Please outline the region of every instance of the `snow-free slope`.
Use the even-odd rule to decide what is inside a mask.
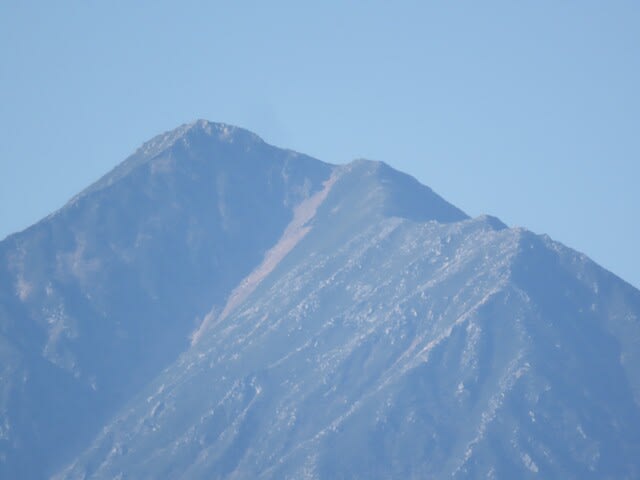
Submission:
[[[42,222],[0,243],[0,478],[328,478],[637,478],[640,474],[640,292],[572,250],[522,229],[510,229],[493,217],[470,218],[417,181],[383,163],[360,160],[339,167],[267,145],[249,131],[199,120],[153,139],[115,169]]]
[[[82,456],[58,477],[68,478],[240,478],[636,478],[639,472],[640,428],[637,375],[639,293],[581,255],[547,239],[520,229],[508,229],[489,216],[446,223],[373,215],[373,209],[342,210],[344,194],[378,168],[374,163],[357,169],[347,166],[316,214],[313,229],[273,272],[233,312],[204,332],[199,343],[184,354],[123,409]],[[370,218],[368,226],[354,231],[348,225],[361,224],[360,214]]]
[[[0,478],[40,478],[67,460],[99,431],[104,420],[120,405],[189,346],[189,335],[197,328],[204,314],[215,305],[223,305],[236,284],[261,262],[264,252],[272,246],[290,220],[297,205],[320,190],[334,167],[297,153],[271,147],[249,132],[229,126],[200,121],[152,139],[125,162],[49,217],[23,232],[10,236],[0,244],[0,362],[4,371],[0,391]]]
[[[236,127],[201,120],[151,139],[120,165],[41,222],[0,242],[0,478],[43,478],[68,462],[99,432],[105,422],[141,388],[186,350],[210,313],[223,311],[245,279],[262,279],[304,235],[336,167],[294,152],[269,146],[253,133]],[[409,196],[435,198],[433,192],[402,174]],[[439,198],[439,208],[455,210]],[[281,242],[283,236],[294,242]]]

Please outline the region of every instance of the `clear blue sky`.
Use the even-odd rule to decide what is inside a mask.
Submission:
[[[69,198],[117,164],[149,137],[199,117],[252,129],[272,144],[292,148],[338,164],[360,157],[382,160],[411,174],[473,216],[488,212],[508,223],[546,234],[583,252],[636,286],[640,286],[640,188],[640,1],[460,1],[186,2],[0,1],[0,238],[23,228],[63,205]]]

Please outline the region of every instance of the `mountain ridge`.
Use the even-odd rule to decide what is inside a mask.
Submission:
[[[640,292],[579,253],[524,228],[511,229],[491,215],[471,218],[415,179],[380,162],[361,160],[334,166],[295,152],[271,146],[247,130],[200,120],[155,137],[54,214],[0,243],[0,358],[4,373],[0,388],[0,476],[26,478],[127,478],[381,478],[557,476],[571,478],[632,477],[640,472],[640,441],[634,431],[640,419]]]
[[[458,314],[454,313],[452,318],[453,322],[450,324],[442,324],[442,326],[438,327],[438,321],[434,325],[434,333],[432,337],[429,337],[430,334],[428,330],[424,330],[424,335],[428,335],[413,348],[413,344],[409,345],[407,351],[402,351],[402,355],[398,357],[401,362],[405,362],[405,367],[402,367],[403,375],[413,374],[416,368],[422,368],[420,367],[425,361],[429,365],[430,358],[437,354],[438,350],[442,348],[442,345],[446,345],[450,340],[450,339],[460,335],[456,332],[469,332],[469,325],[475,325],[473,318],[477,316],[477,312],[492,311],[492,309],[499,308],[503,301],[513,298],[513,301],[522,301],[516,299],[521,298],[526,302],[526,296],[522,298],[522,290],[515,288],[508,282],[511,274],[509,270],[512,263],[511,260],[505,259],[505,262],[503,266],[497,266],[497,268],[505,269],[503,279],[499,284],[492,283],[487,292],[479,296],[476,301],[471,302],[468,307],[461,306],[461,309]],[[508,366],[504,373],[506,375],[502,381],[506,382],[502,388],[507,389],[503,392],[511,392],[519,380],[525,373],[533,368],[532,365],[527,366],[530,362],[526,350],[521,353],[516,350],[513,353],[513,361],[515,366],[511,367]],[[199,373],[198,358],[203,358],[205,363],[211,361],[208,352],[207,348],[211,349],[212,346],[210,342],[208,347],[204,345],[199,345],[196,349],[179,361],[179,364],[188,367],[187,371],[195,371],[197,380],[193,380],[193,385],[198,385],[202,384],[202,375],[209,376],[208,370],[205,366],[204,371]],[[261,328],[265,329],[265,319],[260,320],[261,314],[259,310],[254,313],[250,313],[252,310],[246,310],[247,306],[244,311],[242,308],[236,313],[235,318],[229,320],[228,325],[238,325],[239,318],[246,317],[245,323],[246,327],[236,326],[233,329],[237,329],[241,328],[246,329],[247,334]],[[529,234],[521,228],[515,232],[502,230],[494,233],[502,236],[507,235],[506,239],[512,237],[513,241],[510,247],[511,255],[510,259],[518,255],[521,251],[529,248],[527,243]],[[168,404],[168,398],[159,401],[165,405],[163,412],[166,412],[159,415],[156,419],[154,414],[154,421],[146,420],[139,427],[144,429],[138,433],[135,433],[133,437],[126,437],[131,439],[141,435],[143,435],[147,438],[154,436],[151,430],[147,430],[147,432],[143,433],[147,421],[151,421],[151,425],[157,425],[158,427],[152,427],[157,428],[162,424],[163,417],[167,416],[171,416],[171,412],[175,407],[181,403],[179,399],[175,400]],[[521,454],[523,457],[523,464],[525,468],[524,472],[535,473],[534,470],[538,470],[544,473],[544,468],[537,457],[531,457],[532,454],[526,452]],[[348,409],[342,414],[337,414],[333,421],[339,421],[335,428],[330,426],[334,424],[329,420],[328,425],[329,430],[321,436],[327,435],[337,427],[357,412],[362,407],[358,407],[358,401],[355,405],[355,410]],[[390,223],[388,231],[384,235],[385,237],[390,234],[395,234],[392,232],[399,232],[398,227],[402,226],[402,228],[413,228],[410,221],[397,219],[390,219],[385,222]],[[523,330],[524,325],[519,322],[511,323],[506,318],[501,322],[505,326],[509,325],[511,329],[515,328],[514,333],[521,331],[517,335],[521,337],[521,341],[528,342],[527,338],[530,334]],[[465,471],[468,475],[473,470],[469,470],[467,463],[473,457],[469,456],[468,459],[465,455],[466,459],[456,467],[452,469],[449,473],[459,476],[466,476]],[[217,331],[217,335],[210,335],[207,337],[211,340],[216,339],[219,335],[223,335],[224,338],[216,341],[214,345],[218,346],[212,351],[224,351],[223,347],[219,344],[222,342],[227,342],[231,343],[228,338],[228,333],[224,335],[225,329],[222,325]],[[290,291],[290,289],[283,289],[282,286],[273,285],[270,287],[267,283],[261,287],[263,290],[263,298],[267,299],[274,295],[276,291]],[[484,421],[480,421],[480,427],[479,436],[473,434],[470,438],[470,445],[482,444],[484,437],[484,433],[480,433],[487,427],[482,427]],[[491,407],[491,404],[494,400],[489,401],[489,409],[483,412],[482,411],[481,419],[486,415],[495,418],[502,402],[495,404],[495,407]],[[156,387],[160,387],[159,383],[162,382],[163,388],[163,392],[176,391],[165,383],[167,379],[169,379],[174,375],[168,374],[161,380],[159,379]],[[92,473],[95,474],[100,478],[117,474],[118,470],[99,470]],[[382,378],[382,383],[380,388],[385,389],[384,385],[392,385],[399,380],[394,375],[390,374],[391,376],[386,377],[387,381]],[[258,398],[267,387],[263,379],[256,384],[255,391],[258,396],[253,398]],[[274,470],[267,470],[265,474],[265,478],[276,478],[281,476],[282,471],[277,468]],[[457,268],[455,268],[450,265],[446,265],[446,258],[443,266],[448,277],[454,276],[455,278]],[[239,472],[245,472],[239,476],[246,476],[257,475],[258,472],[254,470],[245,470],[249,467],[246,465],[239,470]],[[178,391],[186,389],[183,384],[187,381],[182,375],[174,377],[179,382],[180,386]],[[248,338],[242,339],[245,334],[241,334],[238,338],[244,345],[251,345],[252,341]],[[475,228],[474,225],[478,225],[478,220],[469,220],[462,223],[467,223],[467,228]],[[474,329],[466,335],[471,337],[469,340],[473,346],[478,340],[473,340],[475,334],[473,333]],[[472,381],[465,380],[466,387],[462,386],[464,395],[464,388],[472,388],[474,382]],[[288,357],[286,356],[276,362],[272,367],[268,367],[269,370],[277,368],[278,362],[281,362]],[[287,375],[296,370],[295,367],[284,368],[284,371],[289,372]],[[261,411],[260,416],[264,415],[267,419],[273,416]],[[496,399],[503,394],[499,392],[490,398]],[[449,282],[450,280],[440,278],[439,283]],[[251,384],[253,376],[250,373],[247,381]],[[127,425],[127,420],[123,419],[123,421],[126,429],[132,428]],[[341,385],[340,381],[336,383],[329,381],[328,386],[333,384],[337,385]],[[269,345],[278,344],[278,342],[266,342],[264,343]],[[251,317],[257,321],[256,325],[252,325]],[[318,336],[316,342],[322,338],[326,338],[326,335]],[[480,312],[481,318],[487,318],[486,314]],[[321,478],[331,476],[327,473],[323,475],[319,475]],[[268,376],[263,378],[268,378],[269,374],[263,373],[256,377],[260,379],[260,375],[267,375]],[[279,301],[286,303],[280,294]],[[242,378],[244,377],[235,375],[230,378]],[[127,454],[123,453],[118,455],[127,458]],[[265,360],[258,360],[258,364],[263,364]],[[346,335],[343,337],[348,340],[352,336]],[[165,393],[161,393],[160,398],[166,397]],[[146,462],[140,465],[148,465],[145,468],[151,467]],[[197,421],[194,425],[195,428],[201,422]],[[299,274],[296,272],[292,278],[296,278]],[[284,457],[286,458],[290,458],[291,452]],[[449,234],[442,236],[444,239],[448,238]],[[468,242],[476,242],[471,237]],[[184,367],[176,367],[180,372]],[[343,415],[347,415],[344,420],[340,420]],[[485,270],[480,270],[480,274],[483,275]],[[470,360],[464,360],[465,356],[463,353],[462,358],[465,362]],[[301,267],[304,271],[308,269],[308,267]],[[539,328],[534,325],[527,328]],[[302,378],[314,378],[306,375]],[[277,278],[284,278],[280,275],[276,275]],[[289,263],[298,264],[294,260]],[[303,443],[300,445],[307,445],[310,443]],[[69,478],[76,478],[72,474]],[[440,471],[439,474],[443,474],[446,472]],[[322,305],[325,303],[321,302],[317,305]],[[489,227],[491,226],[486,226],[492,231],[494,230]],[[251,366],[246,369],[251,371]],[[431,228],[437,228],[436,224]],[[278,302],[278,298],[272,301]],[[175,405],[169,409],[169,405]],[[385,294],[380,297],[386,298]],[[489,328],[489,323],[488,325],[483,328]],[[274,311],[271,309],[267,309],[267,311]],[[545,387],[540,391],[544,392]],[[279,315],[276,310],[275,315]],[[383,337],[378,337],[374,336],[374,338],[381,338]],[[490,374],[488,370],[485,374]],[[123,447],[127,443],[122,443]],[[293,451],[299,451],[300,446],[298,449]],[[351,377],[355,380],[357,377]],[[192,394],[189,396],[195,398]],[[147,418],[146,415],[141,418]],[[313,440],[311,444],[316,443]],[[92,448],[101,448],[95,446]],[[278,465],[279,461],[274,463]],[[135,462],[130,465],[136,465]],[[140,473],[145,470],[139,470]],[[457,230],[456,226],[453,231]],[[315,278],[314,274],[311,278]],[[275,279],[271,279],[272,283]],[[384,323],[380,325],[384,327]],[[257,342],[253,339],[253,343]],[[200,356],[204,354],[204,358]],[[397,359],[394,363],[398,363]],[[559,388],[557,384],[555,388]],[[115,438],[119,438],[117,434]],[[473,439],[477,437],[477,441]],[[294,478],[297,474],[293,474]],[[195,474],[196,478],[199,475]],[[375,230],[380,231],[380,229],[376,229]],[[415,338],[422,338],[420,336]],[[308,345],[306,349],[310,348]],[[547,473],[549,472],[547,466]],[[393,284],[392,280],[390,284]],[[249,302],[250,304],[255,302]],[[345,407],[348,407],[348,403]],[[240,466],[235,467],[240,468]],[[270,471],[272,475],[269,474]]]

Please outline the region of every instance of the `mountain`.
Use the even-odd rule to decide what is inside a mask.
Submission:
[[[136,478],[639,478],[640,462],[640,292],[580,254],[556,242],[488,216],[471,218],[413,179],[383,163],[359,160],[340,167],[269,145],[245,129],[200,120],[154,138],[107,175],[38,224],[0,243],[0,478]]]

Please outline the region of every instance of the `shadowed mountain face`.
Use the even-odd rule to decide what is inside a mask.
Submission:
[[[571,249],[522,229],[510,229],[493,217],[470,218],[413,179],[379,162],[361,161],[338,167],[266,144],[249,132],[225,125],[199,121],[157,137],[55,214],[0,244],[0,478],[500,478],[638,478],[640,470],[640,292]]]

